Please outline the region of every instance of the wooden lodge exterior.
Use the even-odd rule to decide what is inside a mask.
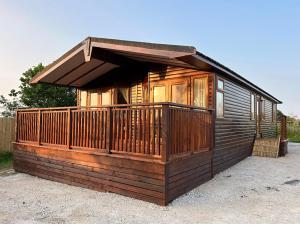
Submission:
[[[97,190],[113,192],[163,205],[210,179],[217,173],[233,165],[251,155],[255,138],[276,137],[276,105],[281,102],[266,92],[229,69],[197,51],[194,47],[156,44],[97,38],[88,38],[48,66],[31,80],[32,84],[42,82],[73,87],[77,89],[77,107],[71,107],[17,110],[16,136],[14,160],[15,170],[56,181]]]

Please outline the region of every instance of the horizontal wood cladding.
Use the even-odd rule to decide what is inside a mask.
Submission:
[[[188,157],[181,158],[174,160],[167,164],[166,171],[167,180],[166,183],[167,193],[167,197],[168,201],[171,201],[177,197],[189,191],[212,178],[211,163],[212,152],[207,150],[207,152],[203,152],[187,156]]]
[[[14,161],[14,167],[16,171],[23,172],[43,178],[68,184],[92,189],[100,191],[112,192],[162,205],[166,205],[165,191],[165,165],[159,162],[142,160],[131,159],[107,155],[96,154],[86,151],[65,150],[48,147],[19,144],[15,144]]]
[[[224,80],[224,118],[217,118],[215,124],[215,146],[213,158],[213,173],[215,174],[232,166],[251,154],[254,135],[256,130],[256,125],[255,120],[250,120],[250,108],[251,104],[250,99],[250,91],[228,80]]]
[[[269,138],[276,137],[276,123],[272,121],[272,112],[273,114],[272,106],[273,108],[272,102],[266,99],[265,100],[265,120],[264,118],[261,122],[261,129],[262,137],[265,138]]]

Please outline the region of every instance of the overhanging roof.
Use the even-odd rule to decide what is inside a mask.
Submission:
[[[187,46],[172,45],[138,42],[99,38],[89,37],[77,45],[58,59],[48,66],[42,71],[31,79],[30,83],[33,84],[41,82],[76,87],[81,87],[112,70],[123,65],[142,63],[151,63],[168,65],[185,67],[208,71],[217,71],[245,85],[276,102],[281,103],[279,100],[263,90],[233,71],[212,59],[197,51],[195,47]]]

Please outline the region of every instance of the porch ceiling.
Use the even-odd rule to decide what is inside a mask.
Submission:
[[[156,44],[137,42],[121,41],[109,39],[92,38],[88,38],[48,66],[30,81],[31,84],[40,83],[48,83],[67,86],[81,87],[110,71],[115,68],[126,65],[135,65],[139,63],[152,63],[195,68],[197,68],[177,58],[195,54],[196,52],[195,48],[187,46],[180,46]]]

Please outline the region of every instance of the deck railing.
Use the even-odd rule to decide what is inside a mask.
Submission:
[[[40,145],[53,145],[60,147],[71,149],[77,149],[92,150],[114,154],[124,154],[136,156],[160,159],[165,162],[174,157],[201,151],[209,151],[213,144],[213,121],[212,110],[207,110],[202,108],[170,103],[157,103],[153,104],[141,104],[117,105],[89,108],[70,107],[29,109],[17,110],[16,115],[16,142],[22,142]]]

